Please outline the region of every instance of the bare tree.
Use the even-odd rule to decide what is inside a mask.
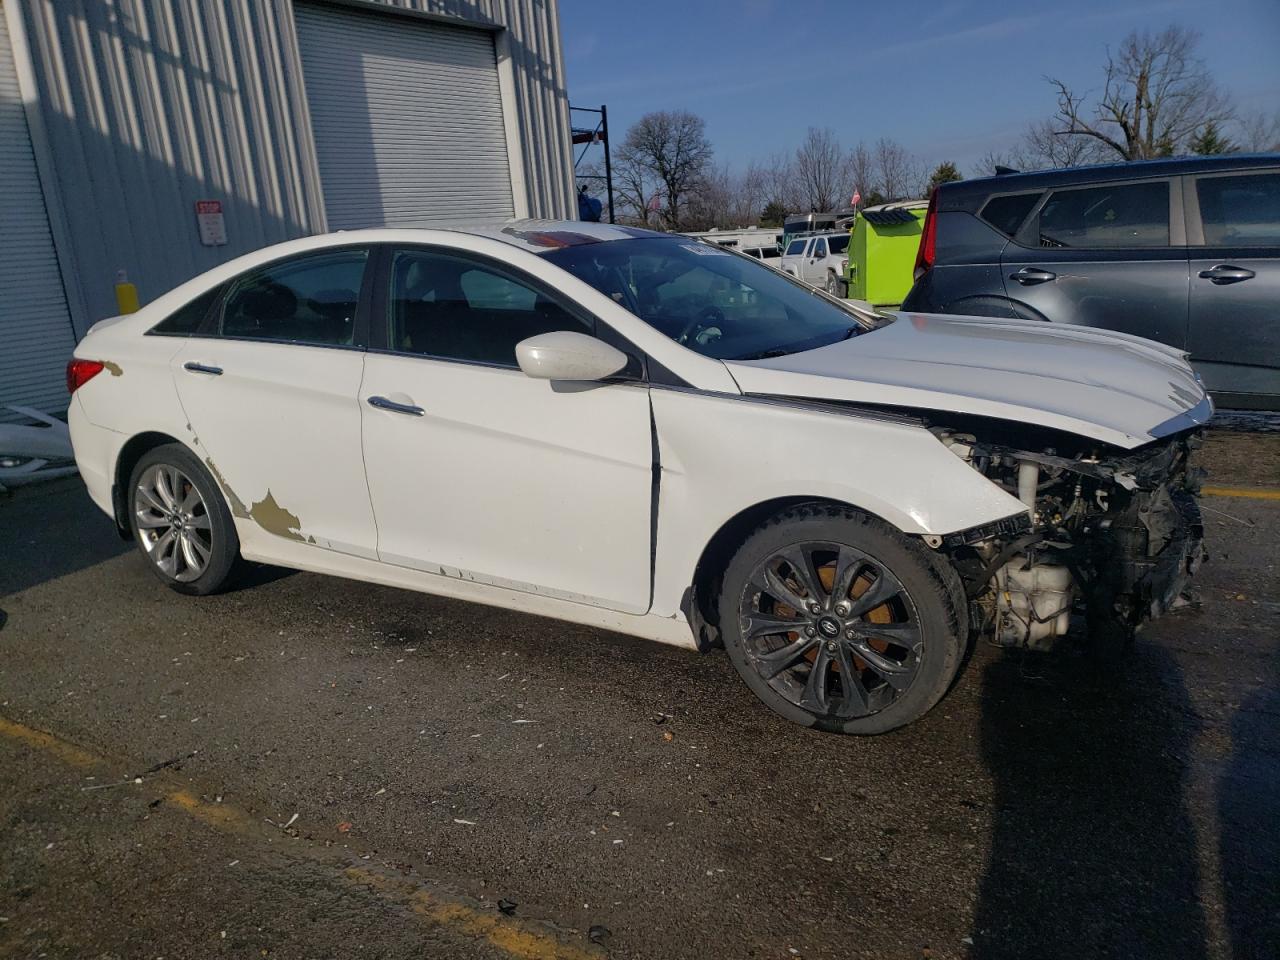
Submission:
[[[876,168],[874,158],[863,142],[859,142],[850,152],[848,158],[848,178],[850,182],[850,193],[857,191],[860,195],[859,208],[866,206],[872,194],[878,192]]]
[[[796,182],[795,163],[793,157],[786,153],[774,153],[758,165],[760,176],[764,191],[764,202],[766,206],[775,204],[789,211],[798,209],[803,204],[798,194]]]
[[[831,210],[842,200],[848,176],[848,158],[833,132],[828,128],[821,129],[810,127],[804,141],[796,151],[795,160],[795,178],[805,209],[821,211]]]
[[[1280,151],[1280,113],[1270,114],[1260,111],[1241,117],[1238,124],[1239,133],[1237,141],[1241,149],[1250,152],[1271,152]]]
[[[712,156],[712,149],[705,133],[705,121],[688,111],[661,111],[645,115],[630,128],[618,152],[618,167],[626,171],[626,193],[628,205],[634,207],[638,201],[641,218],[647,223],[654,194],[649,192],[652,187],[661,191],[659,220],[667,230],[680,230],[692,191],[703,179]]]
[[[1058,109],[1051,132],[1057,136],[1091,138],[1126,161],[1171,155],[1181,150],[1189,139],[1210,120],[1222,123],[1230,119],[1231,110],[1218,91],[1203,61],[1195,55],[1200,34],[1180,26],[1170,26],[1158,34],[1132,32],[1114,53],[1108,50],[1103,92],[1090,107],[1086,94],[1073,91],[1064,80],[1047,78],[1057,91]]]
[[[873,159],[878,191],[887,200],[897,200],[919,195],[922,191],[924,176],[920,162],[901,144],[889,138],[880,138],[874,148]]]

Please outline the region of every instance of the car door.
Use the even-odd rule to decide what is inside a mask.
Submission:
[[[825,283],[825,261],[828,250],[826,238],[814,238],[803,262],[803,279],[810,284],[821,286]]]
[[[1146,179],[1048,190],[1040,204],[1001,255],[1004,289],[1017,314],[1030,318],[1110,329],[1145,337],[1178,347],[1185,347],[1188,303],[1187,265],[1179,182],[1168,179]]]
[[[1208,388],[1224,403],[1272,406],[1280,405],[1280,168],[1253,172],[1235,172],[1190,178],[1187,207],[1191,286],[1189,351]]]
[[[594,320],[541,283],[501,263],[447,248],[405,247],[386,250],[372,337],[385,348],[369,352],[361,393],[365,466],[378,529],[378,553],[384,562],[636,614],[649,607],[654,452],[648,394],[636,360],[633,379],[604,383],[574,384],[529,378],[516,367],[515,344],[531,336],[560,329],[599,335]]]
[[[270,535],[372,559],[376,558],[376,533],[361,458],[359,387],[363,370],[363,333],[357,320],[369,248],[353,247],[301,254],[247,272],[228,283],[210,315],[173,361],[173,373],[180,401],[190,424],[192,441],[223,488],[233,514]]]

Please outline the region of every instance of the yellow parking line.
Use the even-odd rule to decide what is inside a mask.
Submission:
[[[51,734],[0,717],[0,735],[53,755],[66,764],[80,768],[90,768],[97,765],[101,762],[99,758],[88,752]]]
[[[355,884],[408,909],[431,927],[442,927],[461,937],[486,942],[518,960],[600,960],[603,952],[566,942],[550,927],[532,920],[522,920],[437,895],[415,881],[380,872],[366,866],[347,866],[334,875],[341,882]],[[214,829],[241,835],[262,829],[258,819],[232,804],[206,802],[185,787],[166,787],[164,773],[144,780],[151,792],[158,792],[169,806]],[[108,760],[47,732],[0,717],[0,737],[29,746],[74,767],[84,769],[114,765]],[[312,850],[304,842],[292,847],[290,853],[333,868],[333,851]]]
[[[1210,496],[1244,498],[1266,500],[1280,500],[1280,489],[1275,488],[1257,487],[1211,486],[1202,486],[1201,491],[1202,495]]]

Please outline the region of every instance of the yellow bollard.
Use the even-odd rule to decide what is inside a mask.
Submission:
[[[138,311],[140,305],[136,285],[128,281],[127,272],[121,268],[116,275],[115,293],[119,314],[128,314]]]

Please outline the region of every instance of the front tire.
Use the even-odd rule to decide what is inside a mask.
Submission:
[[[844,279],[839,277],[834,272],[828,273],[826,288],[826,292],[832,296],[841,299],[847,299],[847,283]]]
[[[963,660],[966,633],[954,586],[946,581],[946,568],[932,557],[926,547],[879,520],[849,508],[812,503],[781,512],[750,535],[727,567],[720,599],[720,622],[729,658],[752,691],[777,714],[802,725],[849,734],[876,734],[895,729],[922,717],[947,692]]]
[[[154,448],[143,455],[131,473],[128,490],[129,521],[134,538],[152,571],[170,588],[185,595],[208,595],[224,587],[235,573],[239,557],[239,542],[231,515],[212,475],[185,446],[174,443]]]

